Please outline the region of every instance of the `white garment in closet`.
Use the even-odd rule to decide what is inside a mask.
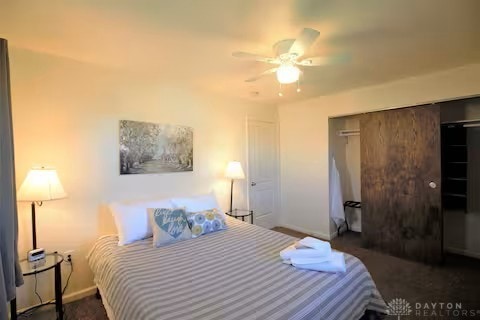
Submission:
[[[330,173],[330,216],[337,226],[337,229],[345,220],[345,214],[343,204],[343,197],[342,193],[340,176],[336,166],[335,160],[332,156],[332,163]]]

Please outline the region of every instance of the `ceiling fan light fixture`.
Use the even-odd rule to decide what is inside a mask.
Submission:
[[[299,68],[293,65],[289,64],[283,64],[278,67],[278,68],[276,72],[276,76],[279,83],[284,84],[288,84],[296,82],[299,78],[300,72]]]

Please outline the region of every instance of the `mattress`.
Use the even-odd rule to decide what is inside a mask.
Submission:
[[[151,238],[119,248],[117,236],[104,236],[95,243],[87,258],[94,275],[95,282],[100,289],[105,303],[109,308],[108,316],[113,320],[171,320],[206,319],[210,320],[283,319],[327,319],[346,320],[359,319],[367,309],[386,314],[386,306],[369,273],[361,261],[353,256],[345,254],[347,273],[333,274],[297,269],[280,261],[279,252],[297,239],[292,237],[227,217],[228,229],[158,248],[153,247]]]

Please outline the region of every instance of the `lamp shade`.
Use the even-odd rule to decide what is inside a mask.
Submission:
[[[30,170],[18,191],[17,198],[20,201],[27,201],[32,202],[53,200],[65,198],[67,195],[59,179],[55,169],[43,168],[35,168]]]
[[[245,179],[245,175],[240,162],[236,161],[230,161],[227,166],[227,167],[225,171],[225,175],[227,178],[234,179]]]

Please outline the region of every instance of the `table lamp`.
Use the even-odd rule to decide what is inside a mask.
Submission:
[[[230,212],[232,212],[233,194],[233,188],[234,180],[238,180],[245,179],[245,175],[240,162],[236,161],[230,161],[227,166],[226,170],[225,171],[225,175],[226,177],[231,179],[231,185],[230,206]]]
[[[30,170],[17,193],[17,201],[26,201],[31,202],[32,228],[32,232],[33,250],[37,249],[36,230],[36,226],[35,205],[37,204],[40,206],[46,201],[61,199],[67,196],[58,177],[56,170],[52,168],[46,168],[43,167],[39,168],[34,168]]]

